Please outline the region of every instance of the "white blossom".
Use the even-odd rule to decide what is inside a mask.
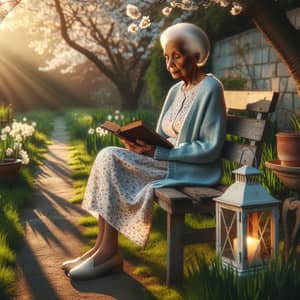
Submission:
[[[13,149],[9,148],[7,148],[5,153],[7,154],[5,155],[9,157],[12,156],[13,152]]]
[[[7,134],[1,134],[1,139],[2,141],[6,141],[7,139]]]
[[[139,26],[142,30],[143,29],[150,27],[151,25],[150,17],[148,16],[143,16],[141,21],[140,21]]]
[[[132,19],[139,19],[141,16],[141,14],[137,6],[130,4],[128,4],[126,8],[126,15]]]
[[[139,27],[135,23],[131,23],[133,24],[130,24],[128,28],[128,32],[132,33],[136,33],[137,32]]]
[[[108,115],[107,118],[107,120],[111,121],[113,117],[111,116],[113,115]]]
[[[234,3],[233,7],[231,8],[230,13],[233,15],[238,15],[242,10],[242,6],[238,5],[240,4]]]
[[[164,7],[162,10],[163,15],[167,16],[167,18],[170,14],[172,10],[172,8],[167,6],[168,7]]]
[[[95,132],[94,128],[89,128],[88,133],[89,135],[93,135]]]

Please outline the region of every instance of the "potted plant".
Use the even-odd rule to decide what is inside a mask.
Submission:
[[[30,138],[33,134],[35,130],[35,122],[31,126],[25,122],[27,121],[24,117],[23,122],[12,121],[11,125],[7,125],[1,129],[0,140],[0,176],[9,180],[9,181],[13,181],[16,177],[21,166],[23,164],[25,165],[29,163],[29,158],[28,154],[26,150],[26,146]]]
[[[292,118],[292,122],[294,127],[293,131],[280,132],[276,134],[277,146],[277,151],[278,157],[281,162],[281,165],[293,167],[300,167],[300,119],[295,116],[293,117]]]

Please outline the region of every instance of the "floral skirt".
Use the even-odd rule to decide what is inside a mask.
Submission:
[[[153,182],[165,178],[167,174],[167,161],[159,161],[152,158],[129,151],[127,149],[115,147],[107,147],[100,151],[96,158],[91,171],[86,188],[82,207],[87,210],[96,217],[101,216],[111,225],[128,238],[140,246],[144,247],[148,239],[151,227],[154,196]]]

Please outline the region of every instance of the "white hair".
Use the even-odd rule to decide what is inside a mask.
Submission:
[[[196,65],[200,67],[205,65],[208,59],[210,52],[210,43],[206,33],[199,27],[193,24],[189,23],[178,23],[165,29],[161,35],[160,40],[161,45],[164,51],[167,43],[171,40],[179,39],[185,41],[184,47],[192,54],[199,54],[199,59]]]

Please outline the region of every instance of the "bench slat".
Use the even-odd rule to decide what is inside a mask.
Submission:
[[[278,97],[278,93],[271,91],[230,91],[226,90],[228,91],[224,91],[225,102],[228,109],[245,110],[255,112],[269,113],[274,111],[276,101]]]
[[[198,201],[205,200],[210,200],[215,197],[222,195],[222,192],[214,188],[206,187],[201,187],[195,186],[197,187],[184,187],[180,189],[183,193]]]
[[[228,117],[227,115],[227,133],[245,138],[250,139],[248,140],[260,141],[262,140],[265,127],[266,123],[266,120],[259,120],[255,119],[238,117],[238,116],[229,115]]]
[[[257,146],[253,145],[250,145],[242,144],[232,141],[225,141],[224,146],[222,152],[222,159],[230,160],[243,165],[253,166],[254,165],[256,150],[257,152]]]

